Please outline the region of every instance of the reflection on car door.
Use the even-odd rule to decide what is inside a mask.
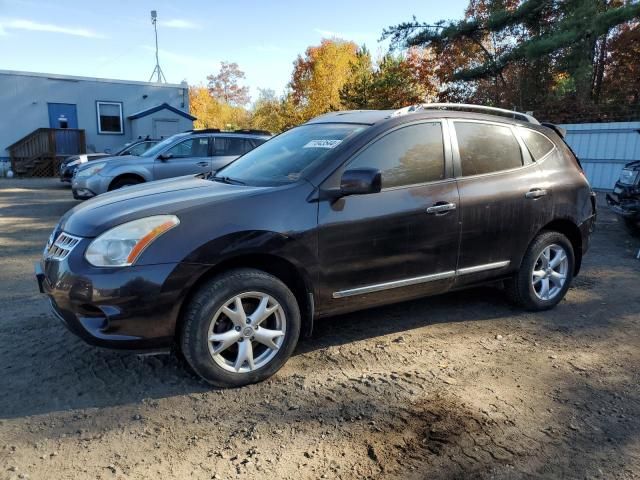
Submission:
[[[456,120],[451,122],[453,141],[454,164],[460,195],[460,211],[462,227],[457,283],[462,284],[470,283],[495,274],[499,269],[510,270],[517,269],[521,254],[526,250],[529,240],[543,226],[550,203],[550,192],[546,187],[546,182],[537,165],[533,163],[528,152],[514,135],[514,130],[510,125],[486,122]]]
[[[156,158],[154,165],[154,175],[155,179],[169,178],[184,175],[202,173],[209,173],[211,170],[211,158],[209,155],[209,137],[205,136],[199,136],[186,139],[172,146],[165,151],[162,155],[170,157],[165,159]]]
[[[450,145],[441,123],[432,121],[401,127],[376,140],[355,156],[338,174],[348,168],[376,168],[382,172],[382,191],[374,194],[346,196],[336,201],[324,201],[319,204],[319,260],[322,289],[321,301],[331,313],[384,303],[391,299],[406,299],[446,290],[452,283],[455,272],[459,241],[458,194],[455,180],[449,176]]]

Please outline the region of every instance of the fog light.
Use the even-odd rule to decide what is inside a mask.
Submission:
[[[83,188],[81,188],[76,190],[77,195],[80,196],[86,197],[95,196],[95,195],[91,190]]]

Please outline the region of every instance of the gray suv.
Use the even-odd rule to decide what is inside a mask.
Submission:
[[[172,136],[157,144],[139,156],[128,155],[116,157],[110,157],[83,165],[75,173],[72,180],[72,191],[75,199],[88,199],[105,192],[128,186],[155,180],[201,173],[213,173],[269,139],[271,134],[265,131],[251,130],[222,131],[215,129],[189,131]]]

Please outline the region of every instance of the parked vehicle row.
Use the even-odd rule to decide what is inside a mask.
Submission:
[[[65,213],[51,235],[36,274],[41,291],[48,295],[54,312],[68,328],[91,344],[116,348],[165,350],[176,347],[196,372],[213,385],[232,387],[258,382],[274,374],[294,351],[300,335],[309,335],[315,322],[323,317],[488,283],[503,282],[509,298],[529,311],[553,308],[565,295],[587,252],[596,214],[595,197],[576,157],[563,141],[561,129],[542,125],[530,115],[483,107],[451,105],[426,105],[394,111],[360,111],[328,113],[278,136],[251,151],[207,178],[197,175],[153,182],[101,195]],[[190,154],[203,142],[209,155],[218,139],[244,138],[253,142],[255,136],[227,136],[192,133],[160,143],[146,153],[161,167],[175,157],[159,158],[180,141],[191,141]],[[117,164],[100,168],[110,180],[99,187],[106,190],[115,177]]]
[[[615,213],[621,217],[625,225],[632,235],[640,236],[640,161],[635,161],[627,164],[623,169],[614,187],[612,194],[607,194],[606,199],[610,207]]]
[[[68,156],[60,165],[59,173],[61,182],[71,182],[73,176],[76,170],[83,164],[100,159],[115,156],[121,156],[125,155],[138,156],[159,142],[159,140],[147,139],[139,139],[132,142],[127,143],[119,150],[114,153],[92,153]]]
[[[268,140],[271,135],[267,132],[254,130],[222,131],[215,129],[195,130],[174,135],[159,142],[137,155],[129,154],[102,159],[79,167],[72,178],[72,192],[75,199],[88,199],[111,190],[146,182],[192,174],[212,174],[232,161]]]

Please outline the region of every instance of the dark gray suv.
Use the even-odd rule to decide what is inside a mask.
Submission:
[[[269,132],[254,130],[221,131],[217,129],[189,131],[171,136],[147,150],[139,156],[129,155],[110,157],[81,166],[77,170],[72,179],[72,191],[75,199],[87,199],[108,191],[150,181],[200,173],[212,173],[227,165],[240,156],[268,140],[272,136]]]
[[[484,107],[430,104],[393,111],[358,111],[330,113],[288,130],[207,178],[195,175],[133,187],[82,203],[64,215],[51,236],[36,273],[40,289],[50,297],[53,310],[69,329],[92,344],[108,347],[159,350],[177,347],[196,372],[213,385],[228,387],[258,382],[274,374],[294,351],[300,335],[309,335],[315,323],[324,317],[490,283],[503,283],[510,299],[530,311],[549,310],[561,301],[580,269],[595,221],[595,198],[579,162],[563,140],[560,128],[542,125],[530,115]]]

